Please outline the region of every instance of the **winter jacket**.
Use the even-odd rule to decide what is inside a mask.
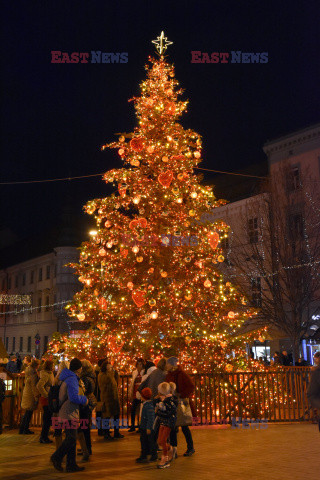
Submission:
[[[39,392],[37,388],[38,377],[36,369],[32,368],[31,366],[27,366],[25,373],[25,384],[22,396],[21,408],[25,410],[34,410],[37,408],[38,402],[37,400],[39,395]]]
[[[177,415],[177,404],[178,402],[176,396],[169,395],[162,401],[157,404],[157,410],[156,414],[159,420],[159,424],[168,427],[172,429],[175,427]]]
[[[187,373],[179,366],[178,366],[176,370],[171,371],[167,373],[166,378],[166,382],[174,382],[176,385],[176,390],[179,395],[181,399],[188,398],[192,395],[194,389],[194,385],[191,379]]]
[[[80,387],[79,386],[79,379],[76,374],[67,368],[65,368],[60,374],[60,379],[62,382],[59,392],[59,402],[60,408],[59,412],[58,417],[64,420],[79,420],[79,405],[85,405],[87,401],[87,397],[85,395],[79,394]]]
[[[43,397],[47,399],[50,388],[54,383],[54,376],[52,372],[50,371],[45,370],[41,370],[40,373],[40,378],[37,384],[37,388],[42,398]]]
[[[149,367],[144,373],[141,380],[141,384],[146,381],[146,379],[150,376],[152,372],[156,370],[157,367],[154,364],[153,366]],[[141,398],[141,393],[140,395],[139,389],[136,394],[136,398],[140,400]]]
[[[158,388],[159,384],[165,381],[166,376],[166,372],[158,368],[156,368],[156,369],[152,371],[150,375],[141,383],[138,389],[138,392],[141,392],[144,388],[148,387],[151,389],[153,398],[158,395]]]
[[[140,423],[140,429],[147,430],[147,429],[151,430],[153,427],[154,422],[155,418],[155,410],[152,399],[148,401],[145,401],[142,406],[142,409]]]
[[[313,371],[311,375],[311,380],[307,390],[307,397],[310,404],[313,408],[320,408],[320,366],[317,366]]]
[[[136,385],[136,381],[138,376],[139,376],[139,373],[137,369],[134,369],[132,373],[132,377],[129,385],[128,392],[129,399],[131,399],[132,398],[134,393],[134,389]],[[141,379],[142,381],[142,376],[145,374],[144,370],[143,368],[140,372]],[[141,383],[141,381],[139,385],[140,387]],[[139,387],[137,390],[139,391]],[[136,395],[135,396],[136,398]]]
[[[118,386],[113,371],[109,372],[100,372],[98,376],[98,381],[100,392],[100,398],[104,405],[103,418],[108,418],[113,417],[120,414],[120,406],[118,390]]]
[[[10,360],[5,367],[8,372],[13,373],[19,373],[19,368],[18,363]]]

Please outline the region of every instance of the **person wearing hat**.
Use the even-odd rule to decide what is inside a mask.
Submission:
[[[176,384],[176,392],[179,398],[180,404],[178,411],[176,428],[172,429],[170,436],[170,443],[176,452],[177,442],[177,435],[178,427],[181,426],[184,435],[187,443],[187,450],[184,454],[184,456],[190,456],[195,453],[192,435],[188,425],[192,424],[190,423],[186,424],[181,417],[183,416],[178,414],[182,411],[181,404],[190,411],[189,397],[191,396],[194,390],[194,384],[189,376],[178,363],[178,358],[174,357],[170,357],[167,361],[167,371],[166,382],[172,382]],[[180,423],[179,422],[179,417],[181,418]]]
[[[63,459],[66,455],[66,472],[76,472],[83,471],[85,467],[81,467],[76,464],[76,447],[77,431],[79,424],[79,406],[88,404],[87,396],[79,394],[79,379],[82,369],[82,363],[77,357],[71,360],[69,368],[65,368],[60,374],[60,379],[62,382],[59,392],[59,402],[60,408],[58,416],[60,421],[67,425],[65,429],[65,439],[51,457],[51,461],[55,469],[61,472],[63,471],[62,464]]]
[[[155,417],[155,410],[154,405],[152,399],[152,392],[150,388],[146,387],[140,392],[142,403],[142,408],[140,424],[140,433],[141,451],[140,456],[136,460],[137,463],[148,463],[149,461],[153,462],[158,460],[157,454],[157,450],[153,428]],[[148,455],[150,455],[150,460],[148,460]]]

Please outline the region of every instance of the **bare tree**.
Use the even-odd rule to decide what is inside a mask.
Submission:
[[[297,358],[301,339],[315,322],[311,317],[319,305],[320,293],[320,204],[319,185],[306,174],[301,178],[300,172],[288,165],[282,165],[266,182],[260,195],[246,199],[242,204],[241,213],[235,208],[236,204],[229,204],[229,217],[223,217],[225,221],[230,223],[231,230],[224,268],[224,272],[239,288],[247,297],[252,306],[258,307],[258,323],[275,327],[285,333],[290,339],[292,343],[294,362]]]

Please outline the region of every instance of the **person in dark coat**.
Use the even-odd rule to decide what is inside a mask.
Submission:
[[[178,359],[175,357],[170,357],[167,361],[167,371],[166,382],[172,382],[176,384],[176,392],[179,399],[187,402],[194,391],[194,384],[189,376],[182,368],[178,363]],[[184,456],[192,456],[195,452],[192,435],[189,426],[185,425],[181,427],[187,443],[187,450],[184,454]],[[177,444],[177,434],[178,428],[174,428],[171,432],[170,437],[170,443],[176,450]]]
[[[140,426],[140,432],[141,452],[140,457],[136,459],[136,463],[146,463],[158,460],[157,453],[157,449],[154,434],[153,427],[155,419],[155,410],[153,402],[151,398],[152,396],[152,392],[150,388],[146,387],[141,391],[142,407]],[[150,455],[150,460],[148,459],[148,455]]]
[[[83,429],[86,444],[88,453],[90,455],[92,454],[91,431],[92,415],[92,411],[95,407],[97,403],[94,394],[95,389],[96,377],[92,364],[87,360],[82,360],[82,368],[81,379],[83,383],[84,387],[84,394],[88,399],[89,403],[85,406],[80,406],[80,419],[86,420],[88,427]]]
[[[138,392],[140,392],[145,388],[147,387],[151,389],[152,393],[152,398],[156,397],[158,394],[158,387],[161,383],[165,381],[166,375],[166,360],[167,359],[163,358],[158,361],[155,371],[154,369],[149,376],[141,383],[138,389]]]
[[[307,397],[310,404],[312,408],[316,409],[320,409],[320,350],[314,354],[314,361],[315,367],[313,371],[312,370],[311,380],[307,390]],[[320,430],[320,420],[319,422],[319,432]]]
[[[110,432],[110,423],[106,433],[104,436],[105,440],[111,440],[116,439],[123,438],[123,436],[119,431],[119,425],[120,405],[118,389],[118,385],[114,375],[114,371],[111,364],[107,362],[104,362],[101,367],[101,370],[98,376],[98,381],[100,392],[100,398],[103,403],[102,417],[108,419],[109,423],[112,416],[114,423],[114,437],[111,437]]]
[[[19,367],[18,369],[17,359],[15,355],[13,354],[11,354],[9,358],[9,362],[6,365],[6,370],[11,373],[19,373]]]
[[[29,429],[30,420],[31,420],[33,412],[37,408],[38,404],[38,400],[40,395],[36,386],[38,381],[38,377],[37,370],[39,363],[39,359],[33,359],[30,365],[26,368],[25,375],[25,383],[22,396],[21,407],[25,412],[21,420],[19,431],[19,434],[34,434],[34,432]]]

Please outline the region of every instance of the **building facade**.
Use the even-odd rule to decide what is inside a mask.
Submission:
[[[81,287],[71,268],[67,264],[77,262],[79,257],[77,248],[71,247],[56,247],[52,252],[9,267],[0,271],[0,294],[9,296],[9,303],[0,305],[0,335],[8,353],[14,353],[18,352],[24,355],[31,354],[40,357],[46,350],[47,343],[54,332],[69,332],[68,317],[64,308],[66,304]],[[30,296],[31,304],[18,304],[20,297],[26,295]]]
[[[259,310],[263,307],[265,315],[270,305],[270,318],[274,314],[275,290],[276,286],[282,297],[277,299],[284,313],[300,310],[299,314],[302,321],[308,328],[302,343],[304,359],[311,360],[315,350],[319,348],[318,341],[308,340],[319,326],[320,314],[320,291],[319,287],[320,267],[320,124],[312,126],[266,143],[263,148],[268,158],[269,172],[269,188],[264,187],[262,182],[260,194],[247,197],[218,208],[212,212],[211,220],[222,219],[230,226],[229,237],[222,242],[226,261],[223,266],[224,274],[243,288],[251,305]],[[268,341],[263,345],[258,342],[257,356],[268,356],[281,349],[292,350],[292,343],[280,329],[271,327]]]

